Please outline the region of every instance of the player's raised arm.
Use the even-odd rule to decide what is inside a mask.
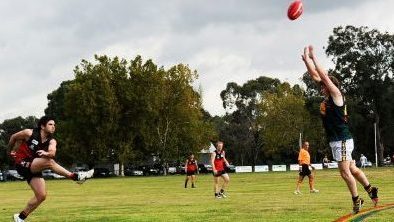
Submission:
[[[338,102],[336,101],[340,102],[338,101],[342,100],[342,95],[338,87],[333,83],[329,77],[327,72],[318,61],[316,56],[314,52],[313,46],[309,45],[311,46],[308,46],[309,52],[309,57],[313,62],[315,66],[317,72],[321,80],[321,83],[325,85],[327,88],[330,94],[333,98],[337,105],[341,105],[336,103]]]
[[[313,80],[317,83],[318,83],[322,80],[321,79],[318,73],[312,60],[309,56],[309,47],[305,47],[304,50],[304,54],[302,56],[302,60],[303,60],[305,64],[309,74]]]

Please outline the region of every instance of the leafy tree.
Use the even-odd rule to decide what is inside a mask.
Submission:
[[[82,161],[91,160],[92,165],[97,161],[119,161],[125,163],[145,160],[153,155],[158,157],[162,163],[183,157],[189,152],[196,152],[208,143],[208,139],[213,132],[210,124],[204,121],[200,96],[193,88],[191,84],[197,76],[196,72],[181,64],[174,66],[166,71],[163,67],[159,68],[149,59],[145,63],[139,55],[128,63],[125,59],[111,58],[104,56],[95,56],[95,63],[83,60],[75,70],[75,79],[64,83],[56,90],[48,96],[50,101],[46,111],[60,117],[60,123],[63,130],[62,139],[68,153],[73,153],[71,158]]]
[[[298,137],[301,131],[304,136],[304,140],[307,140],[317,148],[321,142],[320,135],[314,135],[315,130],[311,121],[311,118],[305,106],[305,102],[303,90],[301,90],[297,84],[293,88],[287,83],[283,83],[277,87],[276,92],[269,92],[265,93],[264,98],[259,105],[261,115],[258,117],[258,124],[261,129],[262,136],[264,139],[264,151],[267,157],[268,155],[275,162],[279,162],[283,161],[287,163],[294,163],[295,156],[299,149],[298,142]],[[321,149],[311,149],[312,157],[316,157],[317,151]],[[319,128],[321,133],[321,125]]]
[[[274,92],[280,84],[280,80],[262,76],[254,80],[250,80],[241,86],[232,82],[228,83],[226,89],[221,92],[221,97],[223,101],[223,107],[226,109],[227,113],[225,118],[226,124],[224,128],[220,133],[220,137],[225,141],[229,154],[234,154],[234,158],[237,163],[242,164],[248,163],[254,166],[258,162],[263,162],[263,155],[262,151],[263,147],[263,138],[261,138],[260,128],[257,123],[257,119],[261,114],[258,105],[263,98],[265,92]]]

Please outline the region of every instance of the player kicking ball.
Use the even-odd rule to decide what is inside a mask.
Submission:
[[[348,126],[348,118],[345,99],[340,89],[339,81],[334,77],[328,74],[326,70],[319,64],[313,50],[313,46],[304,47],[304,51],[302,58],[311,77],[316,83],[320,85],[324,99],[320,106],[320,111],[323,123],[332,153],[334,159],[338,162],[338,166],[341,176],[346,183],[352,197],[353,205],[353,213],[358,213],[363,205],[364,201],[358,194],[356,180],[364,187],[375,206],[378,202],[378,188],[371,186],[363,171],[356,167],[355,163],[351,155],[354,148],[353,139]]]
[[[222,198],[226,198],[225,190],[227,187],[229,183],[230,179],[225,169],[226,166],[230,166],[225,156],[225,152],[223,149],[223,142],[219,141],[217,143],[216,149],[211,155],[211,162],[213,170],[214,182],[214,186],[215,198],[219,199]],[[223,178],[223,182],[221,188],[219,185],[219,178]]]
[[[37,128],[33,129],[25,129],[16,133],[11,136],[8,144],[11,149],[10,155],[14,160],[16,169],[19,174],[24,177],[34,193],[34,197],[29,200],[25,208],[20,213],[14,214],[13,218],[14,222],[22,222],[45,200],[47,195],[45,181],[42,176],[42,171],[46,169],[50,169],[56,173],[76,181],[81,184],[87,179],[93,177],[94,170],[92,170],[85,172],[74,173],[70,172],[58,164],[54,161],[57,143],[52,134],[55,132],[55,119],[45,116],[39,120]]]

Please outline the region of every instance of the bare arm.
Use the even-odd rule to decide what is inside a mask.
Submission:
[[[308,72],[313,80],[317,83],[319,83],[321,80],[319,75],[312,60],[309,56],[309,47],[305,47],[304,50],[304,54],[302,55],[302,59],[304,62],[307,68]]]
[[[48,150],[48,152],[47,152],[43,150],[38,150],[37,153],[39,157],[54,158],[55,158],[56,153],[56,149],[57,143],[55,139],[51,139],[49,143]]]
[[[195,161],[196,168],[197,170],[197,174],[199,174],[199,169],[198,164],[196,159]]]
[[[211,153],[211,161],[212,169],[215,175],[217,171],[216,170],[214,162],[216,154],[215,156],[215,153]]]
[[[227,160],[225,156],[225,151],[223,154],[223,159],[227,167],[229,166],[229,162]]]
[[[187,173],[188,160],[186,160],[185,165],[185,173]]]
[[[309,56],[310,58],[313,62],[316,68],[316,70],[321,80],[321,81],[327,88],[336,105],[341,106],[343,105],[343,98],[341,93],[337,86],[331,81],[326,70],[320,65],[315,54],[312,46],[309,46]]]
[[[17,147],[15,147],[15,145],[17,142],[18,141],[27,141],[30,137],[32,134],[32,130],[30,129],[26,129],[21,131],[20,131],[16,133],[11,136],[9,141],[8,146],[11,152],[12,152],[16,151]]]
[[[301,149],[300,149],[298,157],[298,164],[301,165]]]

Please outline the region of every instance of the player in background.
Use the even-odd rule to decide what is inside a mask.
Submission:
[[[190,187],[195,188],[196,188],[195,184],[196,178],[196,174],[198,174],[198,167],[197,160],[195,159],[193,154],[190,154],[188,158],[185,163],[185,171],[186,175],[185,184],[185,188],[187,188],[188,181],[191,180],[192,186]]]
[[[314,176],[310,170],[309,167],[311,167],[314,171],[314,167],[310,164],[309,143],[310,142],[305,141],[300,149],[300,151],[298,157],[298,161],[300,169],[299,176],[299,177],[297,181],[296,189],[294,192],[295,195],[301,194],[300,189],[301,184],[305,176],[308,176],[309,182],[310,193],[317,193],[320,191],[314,188]]]
[[[338,166],[341,176],[347,185],[351,195],[353,204],[353,212],[358,214],[364,202],[365,201],[359,197],[356,180],[364,187],[375,206],[378,202],[378,188],[372,187],[362,170],[356,167],[355,162],[352,158],[352,152],[354,148],[354,142],[348,126],[348,118],[345,98],[340,90],[340,86],[339,82],[334,76],[328,75],[327,71],[319,64],[313,50],[312,46],[304,47],[304,51],[302,58],[311,77],[321,88],[321,92],[324,97],[324,99],[320,106],[320,111],[323,123],[329,143],[332,151],[333,157],[338,162]]]
[[[226,197],[225,190],[227,187],[229,183],[230,179],[226,171],[226,167],[230,166],[225,156],[225,152],[223,149],[223,142],[218,140],[217,144],[216,149],[211,155],[211,163],[213,171],[214,181],[214,189],[215,197],[218,198],[224,198]],[[221,186],[219,186],[219,179],[222,178],[223,182]]]
[[[20,175],[24,177],[32,190],[34,195],[28,202],[25,208],[19,213],[13,215],[14,222],[23,222],[46,198],[47,193],[44,179],[42,177],[42,171],[46,169],[50,169],[56,173],[78,182],[82,183],[87,179],[92,177],[94,170],[86,172],[72,173],[65,169],[54,161],[56,153],[56,147],[57,143],[52,134],[55,132],[55,119],[45,116],[38,121],[37,129],[25,129],[13,134],[10,138],[8,146],[11,150],[10,155],[14,160],[16,170]]]

